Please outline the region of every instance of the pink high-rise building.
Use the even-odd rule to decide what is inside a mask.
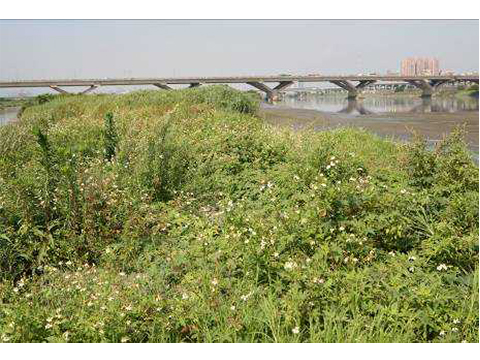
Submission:
[[[431,75],[435,76],[440,74],[439,61],[435,58],[407,58],[401,61],[401,72],[400,72],[402,76],[412,76]]]

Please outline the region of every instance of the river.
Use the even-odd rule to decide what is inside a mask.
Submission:
[[[20,107],[8,107],[10,108],[0,109],[0,126],[17,120],[17,116],[19,111],[20,111]]]
[[[277,125],[289,126],[295,129],[310,127],[318,131],[346,126],[360,127],[371,131],[381,136],[402,141],[410,140],[413,130],[423,135],[433,145],[458,125],[464,125],[466,129],[466,141],[478,162],[479,140],[479,102],[478,98],[466,96],[461,97],[457,96],[437,97],[430,99],[422,99],[417,96],[401,95],[366,95],[364,99],[354,100],[348,100],[343,96],[312,95],[301,97],[286,97],[282,100],[271,104],[263,103],[260,111],[261,115],[267,122]]]

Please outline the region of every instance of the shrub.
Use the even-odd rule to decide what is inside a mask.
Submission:
[[[118,141],[118,137],[113,118],[113,114],[109,112],[105,116],[104,140],[105,145],[105,159],[110,162],[115,155]]]
[[[362,130],[342,129],[324,132],[280,130],[263,124],[253,113],[258,103],[250,96],[222,86],[166,92],[143,91],[122,95],[60,97],[43,105],[27,108],[21,123],[0,127],[0,340],[7,342],[78,342],[85,341],[128,342],[443,342],[478,341],[478,168],[471,160],[460,131],[454,132],[432,151],[421,138],[407,146],[388,142]]]

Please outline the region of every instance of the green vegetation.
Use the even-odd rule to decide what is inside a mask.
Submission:
[[[317,133],[310,131],[297,132],[268,126],[255,116],[258,105],[256,96],[220,86],[174,91],[142,91],[119,96],[112,95],[60,97],[25,110],[19,123],[0,127],[0,340],[9,342],[478,342],[479,315],[478,289],[478,168],[472,163],[459,129],[430,152],[421,138],[410,144],[393,144],[360,130],[346,129]]]
[[[465,91],[469,96],[478,97],[479,95],[479,86],[476,84],[471,86]]]
[[[477,97],[478,99],[478,85],[474,84],[474,85],[468,87],[468,88],[462,85],[459,85],[457,88],[456,95],[459,96],[466,96]]]

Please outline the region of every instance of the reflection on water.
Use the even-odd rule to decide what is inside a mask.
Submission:
[[[437,112],[446,113],[450,113],[479,110],[479,102],[478,98],[470,97],[438,97],[423,99],[419,97],[401,96],[369,96],[363,99],[354,100],[343,97],[335,96],[318,96],[313,95],[303,98],[287,97],[278,104],[292,108],[296,108],[318,110],[326,112],[356,115],[368,115],[376,113],[433,113]]]
[[[347,99],[347,105],[341,110],[337,112],[339,113],[350,114],[355,113],[355,112],[359,114],[364,115],[372,114],[373,112],[369,110],[366,109],[363,104],[363,101],[359,101],[355,99]]]
[[[295,129],[310,127],[318,131],[343,127],[357,127],[365,129],[384,137],[404,141],[410,140],[414,131],[423,136],[432,146],[460,125],[465,129],[465,140],[474,157],[478,163],[479,139],[479,120],[478,116],[479,102],[478,98],[452,96],[448,97],[425,99],[418,97],[383,95],[385,96],[368,96],[363,99],[355,100],[348,100],[344,97],[334,96],[312,95],[303,99],[287,97],[282,101],[269,105],[265,104],[262,108],[263,113],[267,121],[279,124],[287,124]]]
[[[9,122],[17,120],[17,116],[20,109],[20,107],[10,107],[12,108],[0,109],[0,126],[3,125],[7,124]]]

